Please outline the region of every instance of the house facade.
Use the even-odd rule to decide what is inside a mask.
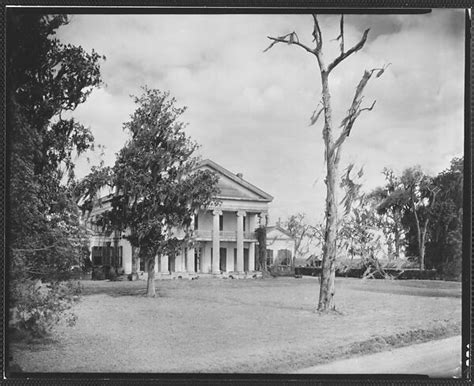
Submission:
[[[266,229],[267,246],[266,244],[267,260],[267,266],[283,264],[284,265],[288,265],[294,255],[295,247],[295,241],[289,232],[277,225],[273,226],[268,226]]]
[[[233,272],[251,272],[255,270],[257,237],[255,231],[258,226],[266,225],[268,213],[268,204],[273,200],[272,196],[243,179],[242,174],[235,174],[210,160],[205,160],[200,163],[199,168],[208,169],[217,174],[219,178],[218,185],[220,192],[217,197],[220,205],[201,210],[193,217],[191,225],[193,242],[190,248],[183,247],[176,255],[156,256],[155,271],[162,274],[183,273],[208,273],[217,274]],[[109,265],[114,257],[116,266],[127,274],[132,272],[132,248],[129,242],[123,237],[127,234],[102,235],[98,230],[93,228],[94,234],[90,239],[91,249],[91,259],[94,265]],[[91,219],[109,208],[106,197],[101,207],[96,206],[90,215]],[[144,270],[144,262],[140,261],[140,270]],[[114,256],[114,245],[118,245],[117,251]]]

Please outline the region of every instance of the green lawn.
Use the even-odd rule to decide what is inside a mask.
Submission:
[[[100,282],[84,281],[84,297],[75,309],[79,318],[75,328],[58,327],[49,341],[38,344],[15,343],[11,345],[11,356],[26,372],[257,372],[268,373],[289,372],[333,359],[459,334],[461,327],[461,283],[434,281],[395,281],[347,279],[341,278],[336,280],[336,304],[341,313],[322,315],[315,312],[320,283],[314,278],[289,278],[234,280],[205,279],[157,281],[158,298],[144,298],[146,282]]]

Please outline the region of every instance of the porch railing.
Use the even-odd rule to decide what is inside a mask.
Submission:
[[[236,241],[237,237],[237,232],[235,231],[219,231],[219,236],[220,240],[225,240]],[[211,240],[212,238],[212,230],[194,230],[194,234],[196,238],[200,239],[204,239]],[[244,240],[256,240],[256,233],[254,232],[244,232],[243,237],[244,235]]]

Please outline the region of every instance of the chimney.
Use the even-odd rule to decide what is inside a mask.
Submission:
[[[243,178],[243,174],[241,173],[237,173],[236,176],[242,179]]]

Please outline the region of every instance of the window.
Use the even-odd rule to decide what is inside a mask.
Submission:
[[[223,215],[220,215],[219,218],[219,230],[222,231],[223,231],[223,226],[224,222],[223,219]]]
[[[266,252],[267,257],[266,262],[267,266],[271,266],[273,263],[273,250],[267,249]]]
[[[196,213],[194,216],[194,229],[198,229],[199,228],[198,223],[199,225],[198,216]]]
[[[247,219],[245,215],[243,218],[243,231],[246,232],[246,221]]]
[[[92,249],[92,262],[94,266],[102,265],[102,247],[94,246]]]

